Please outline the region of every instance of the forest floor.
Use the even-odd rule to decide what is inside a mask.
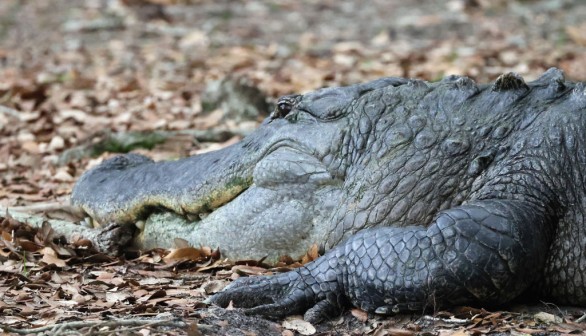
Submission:
[[[269,108],[244,116],[209,98],[220,93],[210,83],[219,80],[252,89],[253,94],[271,105],[280,95],[310,91],[320,87],[351,84],[385,76],[415,77],[433,81],[449,74],[467,75],[479,82],[489,82],[505,72],[515,71],[531,81],[551,66],[561,68],[569,79],[586,81],[586,7],[581,0],[458,0],[440,1],[404,0],[363,2],[358,0],[135,0],[37,1],[1,0],[0,5],[0,208],[33,213],[46,217],[72,220],[67,205],[72,186],[82,173],[120,150],[132,149],[158,160],[182,157],[220,148],[236,141],[259,123]],[[23,226],[15,217],[0,216],[0,329],[7,334],[176,334],[291,335],[295,333],[322,335],[476,335],[489,333],[526,334],[581,334],[586,327],[585,310],[544,303],[532,306],[514,305],[502,311],[462,307],[429,315],[371,316],[355,308],[337,319],[312,326],[295,317],[281,322],[240,315],[238,311],[207,307],[201,301],[236,276],[270,272],[264,264],[252,262],[225,263],[216,251],[179,246],[175,250],[129,251],[118,258],[93,252],[86,242],[55,240],[48,225],[37,231]],[[126,138],[155,131],[170,132],[167,141],[110,144],[113,134]]]

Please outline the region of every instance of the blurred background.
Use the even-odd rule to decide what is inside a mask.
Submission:
[[[218,148],[237,141],[259,123],[280,95],[311,90],[325,86],[344,85],[386,76],[417,77],[432,81],[449,74],[467,75],[480,82],[492,81],[503,72],[516,71],[530,81],[551,66],[560,67],[571,80],[586,80],[586,3],[582,0],[460,0],[438,1],[416,0],[375,1],[345,0],[265,0],[91,0],[81,1],[59,0],[1,0],[0,5],[0,206],[17,206],[50,200],[65,201],[73,183],[82,172],[115,152],[135,150],[157,159],[176,158]]]

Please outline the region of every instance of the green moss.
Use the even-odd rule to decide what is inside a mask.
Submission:
[[[209,112],[214,110],[217,108],[218,104],[215,102],[208,101],[204,99],[202,99],[201,103],[201,107],[203,112]]]
[[[104,152],[121,153],[126,153],[138,148],[153,149],[156,145],[164,142],[167,137],[162,134],[155,132],[150,133],[133,132],[129,133],[119,134],[114,134],[93,146],[91,156],[97,156]]]
[[[252,176],[244,178],[242,177],[235,177],[230,180],[226,185],[226,188],[243,187],[241,186],[248,187],[252,182]]]

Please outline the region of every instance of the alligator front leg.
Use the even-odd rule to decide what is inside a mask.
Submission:
[[[513,299],[528,287],[542,268],[549,243],[551,225],[545,209],[522,201],[502,200],[482,200],[441,212],[429,227],[394,228],[389,227],[366,230],[352,237],[317,260],[291,272],[265,277],[239,279],[222,291],[210,298],[210,302],[226,307],[231,300],[236,307],[242,307],[246,313],[278,317],[306,311],[305,318],[313,322],[340,310],[347,301],[367,311],[385,314],[466,303],[478,303],[499,304]]]

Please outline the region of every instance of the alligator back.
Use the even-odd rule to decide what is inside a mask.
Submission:
[[[327,247],[333,247],[354,233],[366,228],[380,226],[406,227],[430,224],[440,211],[471,202],[489,199],[511,199],[528,201],[547,209],[556,229],[541,281],[537,285],[540,291],[556,298],[585,297],[586,277],[581,270],[586,269],[586,180],[583,172],[586,162],[586,92],[583,84],[566,81],[559,70],[551,69],[535,81],[526,83],[516,74],[503,75],[492,85],[478,86],[468,78],[451,76],[438,83],[415,81],[370,92],[358,101],[355,107],[359,111],[344,143],[351,161],[346,175],[342,205],[330,218]]]

